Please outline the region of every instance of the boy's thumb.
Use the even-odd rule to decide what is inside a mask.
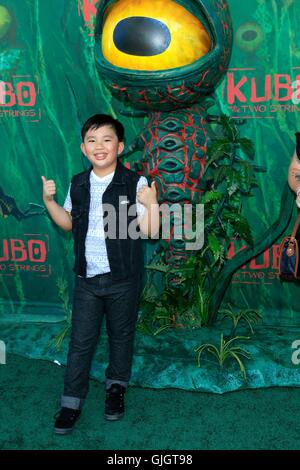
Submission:
[[[41,176],[41,178],[44,185],[46,183],[46,179],[45,176]]]

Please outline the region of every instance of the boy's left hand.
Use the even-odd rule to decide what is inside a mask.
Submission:
[[[157,204],[157,195],[156,184],[154,180],[151,184],[151,188],[145,185],[143,185],[137,193],[137,200],[148,208],[150,208],[152,203],[153,204]]]

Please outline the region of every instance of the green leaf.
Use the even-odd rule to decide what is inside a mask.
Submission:
[[[173,325],[169,323],[169,324],[162,326],[152,334],[155,336],[157,335],[166,329],[171,328]]]
[[[247,242],[252,247],[254,243],[251,229],[249,224],[245,217],[239,214],[233,214],[228,212],[226,215],[229,222],[233,228],[236,236],[240,237],[241,238]]]
[[[217,201],[221,199],[222,199],[223,196],[221,192],[219,191],[215,191],[209,191],[204,194],[204,196],[202,196],[201,201],[202,204],[208,204],[208,203]]]
[[[222,246],[218,239],[214,236],[215,235],[210,234],[208,236],[208,243],[209,247],[213,254],[215,260],[218,260],[220,257]]]
[[[249,139],[245,138],[239,138],[237,141],[241,147],[242,151],[252,160],[254,159],[255,154],[255,150],[253,142]]]
[[[233,142],[235,142],[238,135],[238,132],[236,127],[232,119],[228,116],[223,114],[221,117],[221,123],[225,136],[228,138],[229,142],[235,143]]]
[[[213,177],[214,182],[216,185],[220,183],[220,182],[224,182],[224,180],[228,179],[231,181],[235,172],[235,170],[229,165],[222,165],[217,168],[216,168],[214,172]]]
[[[209,145],[207,150],[207,154],[209,158],[206,165],[210,165],[212,162],[224,157],[224,153],[228,152],[230,149],[230,144],[227,139],[216,139],[218,140],[213,140],[211,144]]]
[[[252,186],[253,186],[253,181],[256,181],[255,178],[254,168],[252,164],[248,162],[244,161],[240,161],[239,164],[241,166],[241,170],[243,174],[244,178],[244,183],[246,187],[247,192],[249,192],[250,191]]]
[[[236,353],[235,353],[231,351],[231,353],[230,353],[233,358],[238,362],[241,372],[245,380],[246,380],[246,371],[244,366],[242,362]]]

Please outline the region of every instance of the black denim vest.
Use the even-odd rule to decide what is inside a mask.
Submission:
[[[136,224],[136,212],[132,206],[136,204],[136,189],[139,176],[132,171],[126,168],[118,161],[114,175],[112,180],[105,191],[102,200],[103,207],[105,210],[105,204],[109,204],[113,206],[115,211],[114,214],[103,212],[104,224],[104,230],[106,234],[105,240],[108,258],[113,280],[122,280],[132,276],[141,277],[143,270],[143,254],[141,236],[133,239],[128,236],[128,228],[130,224]],[[88,229],[90,198],[90,174],[92,167],[88,170],[76,175],[72,178],[70,194],[72,203],[72,229],[74,241],[74,251],[75,257],[74,272],[78,275],[86,277],[85,241]],[[115,226],[117,230],[116,236],[110,236],[111,230]],[[123,204],[119,204],[120,200],[127,201]]]

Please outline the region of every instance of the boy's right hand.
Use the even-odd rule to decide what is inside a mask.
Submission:
[[[41,176],[41,177],[43,184],[43,200],[46,201],[52,201],[53,199],[53,197],[56,193],[56,186],[54,180],[48,180],[44,177],[46,176]]]

